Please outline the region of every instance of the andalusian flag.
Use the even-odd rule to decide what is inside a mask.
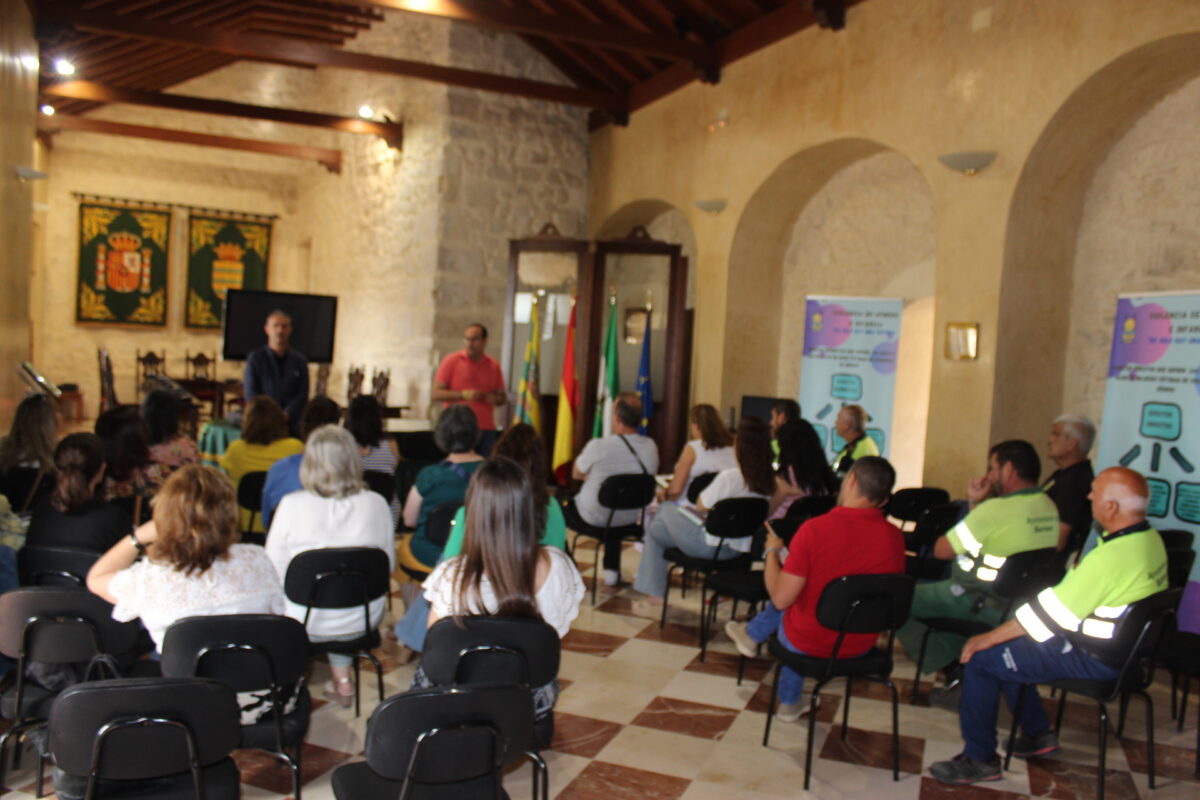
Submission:
[[[526,347],[523,374],[518,388],[516,409],[514,415],[514,423],[528,423],[541,433],[540,409],[540,388],[538,370],[540,355],[540,344],[538,318],[539,310],[536,294],[532,300],[530,318],[530,336]]]
[[[578,381],[575,366],[575,342],[576,320],[575,304],[573,299],[567,332],[559,393],[554,443],[551,462],[553,474],[560,485],[566,486],[570,478],[568,467],[573,459],[575,415],[580,402]]]
[[[618,346],[618,337],[616,323],[616,297],[614,293],[610,298],[608,323],[601,357],[594,424],[592,438],[610,435],[613,404],[619,391]]]
[[[642,417],[638,429],[638,434],[647,435],[649,422],[653,415],[653,402],[650,369],[651,354],[650,349],[652,312],[649,305],[646,310],[646,322],[643,339],[637,382],[637,391],[641,399]]]

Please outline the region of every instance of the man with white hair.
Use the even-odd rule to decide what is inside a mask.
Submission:
[[[1060,530],[1058,549],[1071,553],[1082,548],[1093,521],[1088,496],[1094,478],[1093,467],[1088,455],[1095,437],[1095,426],[1088,417],[1081,415],[1061,415],[1055,420],[1047,443],[1049,456],[1057,468],[1042,485],[1042,489],[1054,502],[1059,512]]]
[[[1023,685],[1062,679],[1114,681],[1132,643],[1130,634],[1122,629],[1131,604],[1167,589],[1167,559],[1161,536],[1145,521],[1149,492],[1145,477],[1124,467],[1105,469],[1094,481],[1090,496],[1093,517],[1104,528],[1096,546],[1060,581],[1017,609],[1015,617],[991,631],[968,639],[959,658],[965,666],[959,715],[965,747],[959,756],[930,766],[931,775],[944,783],[965,784],[1002,779],[996,731],[1000,694],[1004,694],[1012,709]],[[1023,758],[1045,755],[1058,749],[1057,737],[1051,728],[1034,685],[1026,687],[1019,722],[1022,732],[1014,744],[1014,755]]]

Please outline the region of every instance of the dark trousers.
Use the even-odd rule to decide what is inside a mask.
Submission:
[[[1000,695],[1004,694],[1011,708],[1015,707],[1021,685],[1040,683],[1058,679],[1073,678],[1093,680],[1113,680],[1117,673],[1115,669],[1075,649],[1063,653],[1064,641],[1056,636],[1039,645],[1026,635],[974,654],[965,666],[960,703],[960,725],[965,745],[963,753],[977,761],[990,762],[995,756],[997,744],[996,730]],[[1051,727],[1035,689],[1030,685],[1023,699],[1019,724],[1026,735],[1039,735]]]
[[[595,526],[582,519],[578,512],[572,499],[564,502],[562,506],[566,527],[574,531],[592,535],[602,540],[604,550],[602,567],[606,570],[613,570],[619,572],[622,540],[620,535],[614,534],[604,537],[604,528]]]

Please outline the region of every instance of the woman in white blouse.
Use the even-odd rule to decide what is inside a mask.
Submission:
[[[424,593],[430,604],[429,626],[445,616],[487,615],[541,618],[556,629],[560,637],[565,636],[578,612],[585,588],[573,560],[558,548],[539,546],[542,531],[536,525],[529,476],[524,467],[507,458],[494,456],[474,473],[466,495],[465,531],[462,554],[440,564],[423,583]],[[557,681],[534,690],[535,711],[539,716],[551,709],[557,696]],[[432,685],[419,667],[412,686],[422,688]]]
[[[669,500],[685,506],[692,507],[686,496],[694,479],[702,474],[715,473],[738,466],[733,446],[734,439],[715,407],[708,404],[698,404],[690,410],[690,428],[691,440],[686,443],[675,466],[671,483],[664,489],[659,490],[659,501]]]
[[[369,490],[363,482],[363,464],[360,449],[349,431],[334,425],[325,425],[313,432],[307,440],[300,468],[300,479],[304,490],[286,495],[277,507],[266,544],[266,552],[281,581],[293,557],[302,552],[331,547],[378,547],[388,554],[390,568],[395,565],[391,513],[383,497]],[[358,638],[363,629],[362,608],[313,610],[306,627],[313,642]],[[330,653],[329,660],[333,681],[325,686],[325,694],[346,708],[350,705],[355,694],[350,675],[353,657]],[[380,597],[370,604],[371,625],[378,625],[383,615],[385,598]],[[288,601],[285,614],[299,620],[304,621],[305,608]]]

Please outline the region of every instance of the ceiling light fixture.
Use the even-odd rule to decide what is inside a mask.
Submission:
[[[997,156],[996,151],[966,151],[939,155],[937,160],[948,168],[968,176],[974,176],[992,163]]]
[[[359,107],[357,112],[359,117],[365,119],[370,119],[375,116],[375,112],[374,108],[366,104],[364,104]]]
[[[43,115],[49,116],[53,116],[56,112],[55,106],[48,104],[44,104],[40,106],[40,110]]]
[[[73,75],[76,70],[75,65],[70,61],[64,58],[57,58],[54,63],[54,69],[58,74],[66,76]]]

